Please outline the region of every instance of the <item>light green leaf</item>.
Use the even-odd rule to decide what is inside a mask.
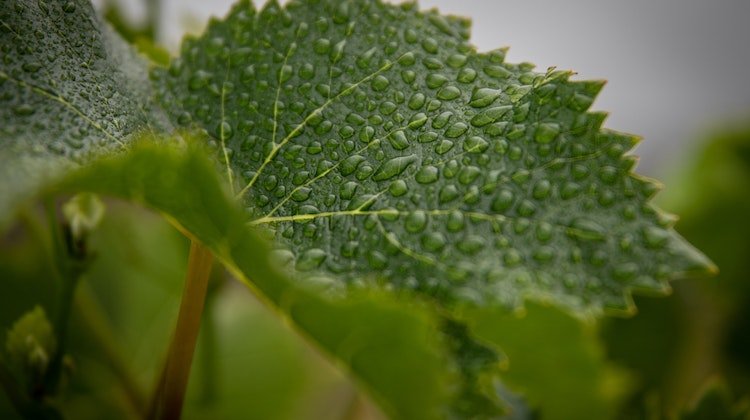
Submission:
[[[630,289],[665,292],[669,278],[686,272],[707,271],[711,264],[671,229],[672,222],[648,203],[657,186],[630,173],[636,160],[624,155],[637,141],[635,137],[601,128],[605,114],[586,111],[604,83],[571,81],[569,71],[532,72],[532,64],[506,64],[504,49],[480,54],[468,42],[468,20],[419,11],[413,3],[393,7],[377,1],[290,1],[284,8],[272,1],[257,13],[250,2],[241,0],[223,20],[213,20],[201,38],[187,38],[171,67],[153,72],[162,104],[177,124],[202,127],[211,135],[234,191],[252,215],[252,225],[273,228],[279,245],[292,251],[295,268],[317,278],[330,276],[335,287],[379,282],[400,290],[415,290],[444,302],[518,306],[524,298],[549,299],[576,311],[630,310]]]
[[[153,127],[167,127],[166,121],[151,101],[151,90],[144,61],[96,16],[89,1],[81,0],[46,2],[31,2],[15,0],[0,0],[0,113],[0,198],[0,215],[5,216],[18,199],[29,193],[33,187],[52,177],[57,170],[74,162],[83,162],[92,154],[123,149],[134,132]]]
[[[489,309],[472,309],[463,314],[467,322],[477,339],[499,347],[507,358],[505,368],[501,376],[503,383],[518,394],[523,395],[532,409],[545,419],[606,419],[615,417],[618,403],[627,387],[625,377],[606,362],[603,348],[598,339],[594,325],[585,323],[554,308],[538,304],[528,304],[523,314],[509,314]]]
[[[114,196],[140,203],[164,213],[177,224],[211,248],[218,258],[261,297],[291,320],[294,326],[327,354],[334,358],[362,384],[388,414],[395,418],[412,419],[436,419],[447,406],[450,394],[448,385],[455,369],[443,349],[435,322],[423,306],[415,301],[409,304],[384,292],[361,291],[345,299],[323,298],[317,293],[291,282],[278,268],[275,256],[262,240],[246,224],[246,216],[225,191],[212,163],[206,158],[204,149],[176,150],[162,145],[144,144],[121,156],[108,159],[98,159],[49,189],[54,193],[84,191]]]

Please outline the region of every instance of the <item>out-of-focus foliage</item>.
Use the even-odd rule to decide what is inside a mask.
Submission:
[[[544,419],[599,419],[612,418],[618,399],[626,388],[625,379],[607,362],[594,324],[570,316],[558,309],[540,304],[529,304],[522,314],[508,314],[482,309],[472,310],[465,314],[480,340],[485,340],[502,348],[507,357],[505,371],[501,376],[504,383],[514,391],[526,398],[530,406]]]

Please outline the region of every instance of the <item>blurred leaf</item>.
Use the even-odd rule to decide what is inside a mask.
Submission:
[[[714,383],[707,388],[699,400],[692,409],[684,413],[680,417],[681,420],[714,420],[718,419],[727,420],[745,420],[750,418],[750,409],[747,401],[739,404],[734,404],[730,394],[725,387],[720,384]]]
[[[479,309],[469,310],[464,315],[479,340],[485,341],[500,348],[507,357],[506,371],[501,376],[504,383],[512,390],[523,396],[542,419],[604,419],[614,417],[618,401],[625,386],[625,379],[607,363],[594,328],[578,319],[566,315],[561,310],[539,304],[527,304],[523,315],[513,315],[497,310]]]

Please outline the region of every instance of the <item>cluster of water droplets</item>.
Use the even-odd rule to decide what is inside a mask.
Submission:
[[[1,148],[43,155],[50,153],[78,161],[85,159],[92,152],[113,147],[120,148],[130,134],[148,125],[150,119],[148,108],[148,82],[142,69],[140,74],[124,73],[123,62],[135,68],[136,55],[100,23],[89,2],[81,0],[28,2],[3,0],[0,9],[0,49],[2,56],[0,67],[0,120],[4,122],[0,127]]]
[[[635,161],[622,155],[634,145],[634,137],[601,129],[605,114],[587,112],[602,83],[571,81],[566,71],[534,72],[532,64],[506,64],[504,49],[478,55],[468,43],[468,22],[416,10],[413,4],[396,7],[373,1],[353,2],[291,2],[285,9],[272,3],[257,14],[243,2],[223,21],[213,21],[203,37],[184,42],[181,56],[168,71],[155,73],[164,103],[179,124],[201,126],[211,134],[238,194],[247,206],[255,224],[273,227],[286,250],[277,253],[301,272],[329,273],[353,283],[376,281],[391,287],[416,289],[452,299],[476,301],[496,300],[513,305],[527,295],[554,294],[572,305],[626,305],[622,290],[633,287],[656,288],[671,274],[669,223],[645,203],[655,192],[653,184],[629,176]]]

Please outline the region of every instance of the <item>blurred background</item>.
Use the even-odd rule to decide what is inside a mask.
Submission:
[[[520,400],[516,418],[688,418],[699,419],[750,418],[750,127],[750,85],[745,76],[750,65],[750,2],[745,0],[577,0],[573,1],[421,0],[420,7],[471,17],[473,23],[473,42],[481,51],[509,45],[508,62],[532,61],[540,72],[551,66],[578,71],[579,78],[610,80],[593,108],[610,112],[607,126],[645,137],[634,153],[642,157],[638,172],[663,180],[668,188],[656,198],[660,206],[682,217],[675,228],[713,259],[722,271],[715,279],[685,279],[675,282],[671,297],[636,297],[639,314],[629,318],[609,318],[584,328],[564,313],[531,305],[526,324],[513,321],[490,327],[504,331],[498,342],[516,335],[527,345],[538,343],[535,352],[508,344],[509,370],[504,377],[512,393],[545,381],[551,384],[542,404]],[[63,413],[72,418],[132,418],[140,396],[136,388],[151,388],[178,307],[187,249],[187,240],[160,217],[122,202],[108,202],[105,220],[91,242],[100,251],[77,305],[87,309],[74,315],[70,394]],[[379,419],[383,416],[351,382],[240,285],[222,280],[226,274],[218,271],[209,300],[190,388],[186,418],[305,419]],[[175,52],[184,33],[199,34],[210,16],[223,16],[234,1],[168,0],[97,0],[96,4],[124,37],[143,45],[153,42]],[[0,243],[0,278],[9,279],[0,298],[0,330],[5,331],[25,311],[37,304],[51,305],[55,291],[48,288],[49,268],[32,215]],[[598,371],[588,383],[597,393],[606,387],[607,409],[587,412],[592,397],[569,385],[565,375],[586,381],[582,368]],[[4,395],[0,392],[0,418],[13,418]],[[528,378],[523,369],[548,365]],[[109,320],[111,327],[96,325],[99,318]],[[552,361],[550,348],[562,354]]]

